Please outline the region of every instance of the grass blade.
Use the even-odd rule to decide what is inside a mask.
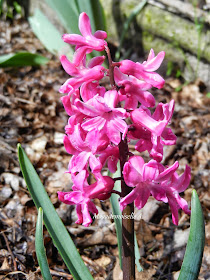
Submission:
[[[30,193],[37,208],[37,210],[40,206],[43,210],[43,217],[45,225],[48,231],[52,238],[54,243],[63,259],[65,263],[75,280],[93,280],[91,275],[80,256],[71,238],[64,225],[58,215],[47,194],[44,187],[41,182],[39,177],[36,172],[34,168],[20,144],[18,144],[18,156],[20,164],[21,170],[23,174],[25,180]]]
[[[20,52],[16,53],[12,53],[0,56],[0,67],[14,67],[33,66],[39,66],[47,63],[49,60],[43,56],[40,55],[27,52]]]
[[[198,278],[199,273],[202,260],[203,253],[205,240],[205,230],[204,219],[202,210],[200,202],[197,194],[195,190],[194,189],[192,193],[191,204],[191,211],[190,232],[189,237],[183,262],[178,280],[197,280]]]
[[[38,211],[38,215],[36,227],[35,241],[35,245],[37,258],[40,268],[42,276],[44,280],[52,280],[52,279],[49,268],[45,250],[44,246],[43,235],[43,212],[41,206]]]

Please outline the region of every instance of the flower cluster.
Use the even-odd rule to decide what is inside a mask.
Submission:
[[[59,199],[65,203],[76,206],[78,218],[77,223],[87,226],[92,222],[90,212],[97,215],[98,211],[93,202],[95,198],[103,200],[109,198],[114,187],[115,180],[107,176],[102,176],[102,169],[106,163],[111,173],[115,173],[120,156],[119,145],[121,141],[137,140],[135,148],[138,152],[148,151],[151,160],[146,164],[141,156],[134,156],[129,152],[129,158],[123,168],[123,179],[131,191],[128,195],[120,198],[120,206],[122,211],[129,203],[135,202],[136,207],[140,209],[144,206],[150,195],[159,201],[168,202],[172,211],[173,222],[178,225],[178,208],[183,209],[185,213],[190,213],[187,202],[178,194],[186,189],[190,181],[190,170],[188,166],[180,177],[176,172],[179,165],[177,161],[170,167],[164,167],[161,163],[164,145],[175,145],[176,137],[168,126],[174,110],[174,100],[167,104],[159,103],[152,114],[149,108],[155,108],[155,99],[149,91],[152,87],[163,88],[164,80],[156,71],[163,61],[165,53],[161,51],[156,57],[153,50],[150,51],[147,61],[140,63],[135,63],[129,60],[125,60],[115,63],[111,61],[109,49],[105,40],[108,35],[103,31],[98,31],[92,34],[90,21],[86,13],[82,13],[79,18],[79,28],[82,35],[72,34],[63,34],[63,41],[75,46],[75,53],[71,63],[63,54],[60,59],[64,69],[71,77],[60,87],[60,92],[65,94],[61,99],[66,112],[70,117],[65,129],[64,145],[67,152],[72,155],[68,168],[73,180],[72,192],[58,192]],[[87,64],[87,56],[93,51],[106,51],[109,59],[109,70],[102,66],[106,56],[93,57]],[[107,75],[110,79],[111,87],[108,91],[100,82]],[[93,174],[96,181],[92,184],[88,183],[89,171]]]

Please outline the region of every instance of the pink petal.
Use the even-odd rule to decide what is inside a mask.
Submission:
[[[94,129],[100,130],[104,128],[106,121],[105,119],[99,116],[97,117],[95,117],[86,121],[82,124],[82,128],[87,131],[90,131]]]
[[[143,208],[147,201],[150,195],[150,192],[148,188],[143,185],[139,184],[138,189],[138,195],[135,200],[135,206],[139,209]]]
[[[79,47],[75,52],[73,57],[73,61],[72,61],[75,66],[77,67],[81,65],[83,65],[83,61],[86,57],[86,54],[91,52],[93,50],[91,49],[90,49],[86,46],[82,46],[84,47]],[[79,69],[78,70],[79,72]]]
[[[69,205],[73,205],[74,203],[70,201],[69,201],[64,198],[65,196],[68,192],[62,192],[58,191],[57,193],[58,195],[58,199],[64,203]]]
[[[94,156],[95,155],[90,154],[89,163],[90,167],[92,172],[100,172],[102,168],[101,161],[100,163],[99,159]]]
[[[140,139],[135,146],[135,149],[140,152],[147,151],[145,150],[150,151],[152,149],[152,145],[151,141],[148,141],[144,139]]]
[[[179,165],[178,161],[176,161],[172,166],[165,169],[164,171],[160,173],[157,179],[157,180],[161,180],[159,181],[167,179],[172,176],[173,173],[178,169]]]
[[[83,36],[76,34],[64,34],[62,37],[63,41],[69,44],[73,45],[77,45],[86,46],[87,44],[86,45],[86,40]]]
[[[125,105],[124,107],[125,109],[134,110],[137,108],[138,104],[138,100],[136,96],[130,96],[129,98],[125,98]]]
[[[156,179],[159,174],[158,163],[154,160],[150,160],[149,163],[144,164],[142,178],[143,176],[143,181],[148,181],[146,180],[151,181],[156,180]]]
[[[82,224],[83,220],[82,210],[81,207],[82,209],[81,204],[77,204],[79,205],[76,205],[76,210],[78,218],[78,220],[74,223],[81,224]]]
[[[88,204],[88,208],[90,212],[94,214],[98,214],[98,210],[95,205],[92,201],[89,201]]]
[[[176,138],[176,136],[171,129],[172,128],[168,128],[166,127],[163,131],[161,136],[165,139],[161,141],[164,143],[162,144],[167,145],[175,145],[176,143],[177,136]]]
[[[88,68],[92,68],[98,65],[102,65],[105,59],[105,56],[98,56],[93,58],[89,61],[88,66]]]
[[[152,86],[157,88],[160,89],[164,86],[165,82],[165,80],[158,74],[154,72],[146,72],[142,71],[141,74],[137,75],[139,77],[137,78],[142,78],[148,83],[152,85]]]
[[[120,210],[123,211],[125,207],[129,204],[131,204],[136,198],[138,194],[137,189],[138,188],[134,188],[128,195],[121,199],[119,205],[120,203]]]
[[[153,134],[151,136],[151,141],[152,145],[150,153],[150,156],[154,159],[159,162],[162,160],[163,156],[163,145],[161,139],[161,137],[159,136],[157,136]]]
[[[140,126],[146,127],[149,130],[154,133],[158,136],[160,136],[164,129],[167,124],[167,121],[161,121],[159,122],[150,117],[145,111],[140,108],[138,109],[137,109],[132,112],[131,113],[131,118],[134,123]]]
[[[73,63],[70,62],[65,55],[62,55],[60,58],[61,63],[64,69],[69,75],[74,76],[78,75],[79,74],[78,70]]]
[[[88,104],[83,102],[78,99],[76,100],[75,101],[75,106],[77,107],[79,111],[85,115],[92,117],[98,116],[99,115],[98,108],[94,108],[93,106],[89,105]]]
[[[143,91],[139,90],[141,91],[137,92],[136,97],[141,104],[147,107],[154,107],[155,105],[155,100],[154,96],[149,92],[147,91]]]
[[[67,153],[72,154],[76,154],[79,152],[75,149],[74,145],[73,147],[72,145],[68,137],[69,136],[64,135],[63,141],[65,149],[66,149]]]
[[[144,165],[144,161],[142,157],[138,156],[133,156],[131,157],[130,157],[129,161],[125,163],[123,170],[123,176],[125,181],[128,186],[133,187],[137,185],[141,180],[142,182],[142,169]]]
[[[107,176],[101,176],[101,180],[99,180],[95,183],[91,185],[91,189],[89,191],[89,197],[91,198],[95,198],[102,193],[107,193],[111,192],[114,187],[114,181],[111,177]]]
[[[177,203],[175,199],[171,198],[168,198],[168,202],[171,209],[172,215],[172,220],[175,225],[178,225],[178,210],[179,208]]]
[[[107,33],[105,31],[99,30],[94,33],[94,37],[96,37],[98,39],[106,39],[107,37]]]
[[[88,132],[86,137],[86,141],[91,150],[94,155],[96,152],[103,151],[105,150],[109,143],[109,140],[106,134],[96,129],[94,129]]]
[[[191,211],[189,210],[187,201],[179,196],[178,194],[176,197],[176,200],[181,209],[187,214],[190,215],[191,213]]]
[[[83,13],[80,14],[79,19],[79,29],[81,33],[84,37],[88,36],[92,36],[92,32],[91,27],[90,20],[87,14],[83,12]]]
[[[108,158],[108,163],[107,161],[108,168],[111,173],[115,173],[117,170],[117,164],[119,159],[116,157],[112,157],[112,156]]]
[[[161,51],[163,52],[158,53],[158,55],[157,56],[152,58],[153,57],[149,55],[148,59],[146,63],[144,63],[144,70],[147,71],[151,72],[152,71],[156,71],[160,66],[164,58],[165,54],[165,52]]]
[[[73,191],[71,192],[70,192],[64,195],[64,197],[65,201],[69,201],[73,203],[73,204],[77,204],[81,202],[83,199],[82,193],[79,191]]]
[[[151,49],[148,56],[147,61],[147,62],[151,60],[155,57],[155,54],[153,49]]]
[[[78,172],[82,173],[79,171],[84,171],[86,165],[90,155],[90,152],[87,152],[85,151],[78,154],[78,155],[74,157],[74,161],[72,162],[72,166],[73,165],[71,170],[69,171],[72,173]]]
[[[189,186],[191,178],[191,170],[189,166],[187,164],[184,172],[178,179],[172,180],[174,181],[173,184],[173,188],[177,190],[176,191],[180,193],[181,192],[182,192]]]
[[[83,217],[83,222],[82,224],[86,227],[87,227],[92,223],[92,219],[89,212],[88,206],[86,203],[81,205],[81,209]]]
[[[108,107],[113,108],[115,108],[119,101],[119,99],[118,92],[115,90],[110,90],[106,92],[104,96],[104,100]]]
[[[76,189],[81,191],[82,193],[83,191],[84,185],[88,185],[86,184],[86,180],[88,176],[88,172],[85,170],[83,170],[79,172],[75,177],[73,183],[74,181],[74,187],[75,185]]]

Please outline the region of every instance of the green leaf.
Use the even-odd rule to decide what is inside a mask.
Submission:
[[[55,11],[60,21],[68,33],[74,33],[79,34],[78,23],[79,13],[77,4],[75,0],[45,0],[50,7]]]
[[[202,210],[201,206],[196,190],[193,190],[192,194],[191,203],[191,213],[190,232],[188,240],[185,254],[183,262],[178,280],[197,280],[198,278],[199,273],[201,265],[204,247],[205,239],[205,230],[204,219]]]
[[[46,48],[48,51],[54,54],[59,54],[61,53],[63,49],[65,49],[69,51],[71,50],[69,46],[63,42],[62,37],[62,35],[57,29],[48,19],[39,9],[36,9],[33,15],[34,16],[29,17],[29,22],[32,29],[35,34]]]
[[[139,249],[137,241],[136,234],[134,234],[135,251],[135,263],[137,267],[137,269],[139,272],[143,271],[143,268],[141,266],[139,261],[140,259],[141,258]]]
[[[124,23],[120,39],[119,47],[118,48],[115,55],[115,60],[119,60],[120,56],[120,53],[123,43],[126,33],[128,30],[129,26],[132,21],[144,7],[147,4],[148,0],[143,0],[134,8],[127,19]]]
[[[118,242],[118,246],[119,256],[120,266],[122,270],[122,218],[114,218],[115,225],[117,238]],[[119,195],[113,193],[110,198],[110,202],[111,204],[112,210],[114,217],[121,217],[122,215],[119,204]],[[115,182],[114,190],[121,192],[121,182],[120,180]],[[116,172],[113,174],[112,175],[113,178],[117,177],[121,177],[120,166],[118,162],[118,167]],[[111,174],[109,171],[108,176],[111,176]]]
[[[63,259],[65,263],[75,280],[93,280],[91,275],[80,256],[71,238],[64,225],[58,215],[46,192],[44,187],[41,182],[39,177],[36,172],[33,166],[25,153],[20,144],[18,144],[18,156],[22,173],[26,182],[28,188],[32,198],[38,210],[40,206],[43,210],[43,216],[45,225],[48,231],[52,238],[54,243]]]
[[[37,258],[40,268],[42,276],[44,280],[50,280],[52,279],[49,268],[45,250],[44,246],[43,235],[43,212],[41,206],[38,210],[38,215],[36,227],[35,241],[35,245]]]
[[[27,52],[20,52],[18,53],[12,53],[0,56],[0,67],[14,67],[33,66],[37,66],[48,63],[48,59],[43,56],[40,55]]]

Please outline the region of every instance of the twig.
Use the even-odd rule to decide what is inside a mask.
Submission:
[[[72,276],[67,273],[63,272],[61,272],[50,269],[51,276],[52,275],[56,276],[65,277],[67,279],[71,280],[74,278]],[[36,271],[36,273],[41,272],[40,267],[38,267]]]
[[[8,250],[12,258],[14,267],[14,270],[17,271],[17,264],[14,256],[10,248],[9,243],[5,234],[3,233],[5,232],[1,232],[1,233],[3,236]]]

